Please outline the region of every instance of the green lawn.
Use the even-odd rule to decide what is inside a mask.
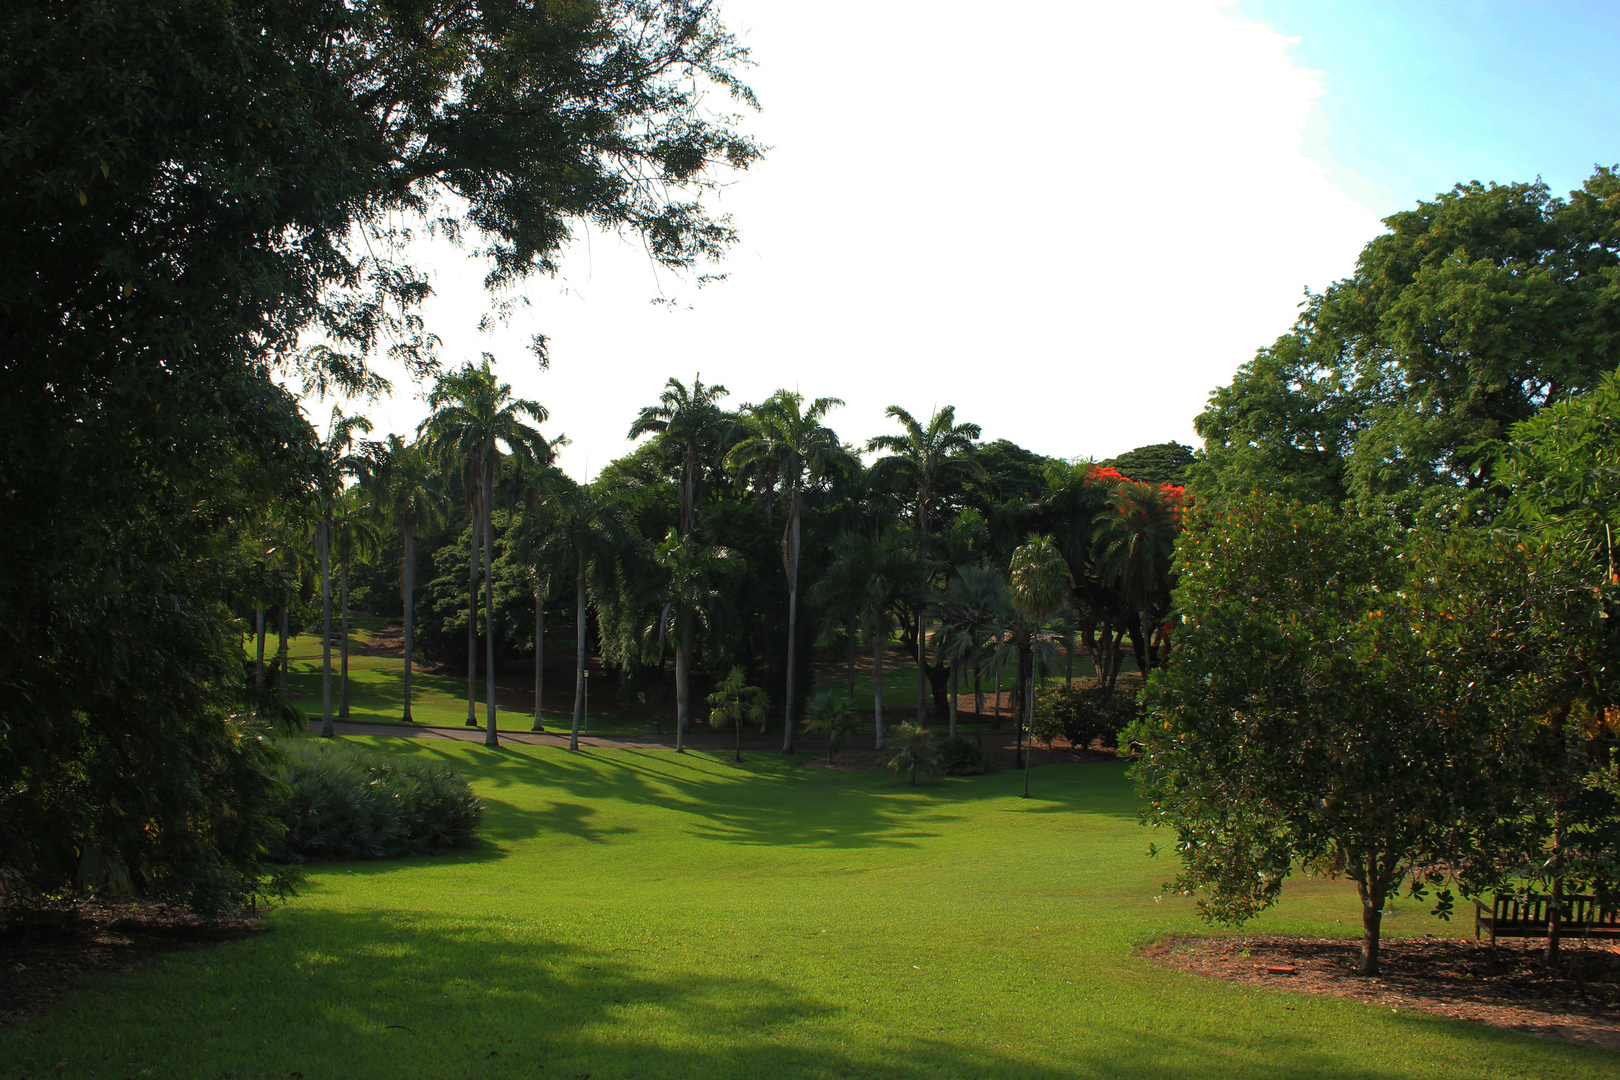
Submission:
[[[0,1031],[0,1077],[371,1077],[742,1078],[921,1077],[1572,1078],[1616,1076],[1620,1055],[1430,1016],[1183,976],[1135,958],[1133,948],[1164,933],[1198,930],[1187,902],[1157,895],[1171,864],[1148,859],[1129,786],[1115,764],[1037,768],[1030,801],[1015,797],[1022,777],[1014,772],[894,790],[880,774],[815,771],[767,754],[735,767],[716,755],[513,747],[490,751],[475,743],[357,740],[448,762],[473,781],[489,805],[484,845],[460,856],[313,867],[304,894],[272,915],[270,933],[206,951],[174,954],[133,975],[93,977],[45,1018]],[[1358,909],[1343,883],[1299,884],[1257,930],[1348,935]],[[1403,902],[1389,924],[1393,933],[1457,933]]]

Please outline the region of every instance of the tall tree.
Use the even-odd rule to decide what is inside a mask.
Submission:
[[[1009,571],[1008,603],[1023,623],[1032,628],[1042,627],[1064,609],[1071,585],[1066,561],[1051,538],[1043,536],[1030,541],[1014,552]],[[1035,633],[1024,633],[1019,641],[1022,674],[1021,699],[1022,727],[1027,731],[1033,716],[1035,669],[1034,647],[1037,637]],[[1024,798],[1029,796],[1029,755],[1025,752]]]
[[[627,438],[636,439],[646,434],[654,434],[666,453],[679,460],[681,481],[680,533],[683,538],[690,537],[696,528],[699,490],[705,470],[718,464],[723,437],[735,421],[717,403],[729,393],[724,386],[702,384],[700,376],[695,376],[690,390],[676,378],[670,378],[657,404],[644,407],[629,431]]]
[[[751,409],[755,433],[731,449],[727,463],[738,469],[763,466],[787,504],[787,522],[782,541],[783,565],[789,588],[789,604],[783,753],[793,752],[800,549],[806,490],[827,480],[833,473],[856,468],[855,456],[845,449],[833,431],[821,422],[829,410],[844,403],[839,399],[826,397],[816,399],[806,408],[801,394],[781,389],[764,403]]]
[[[436,525],[443,519],[446,499],[440,483],[439,471],[423,447],[390,434],[372,468],[367,482],[379,511],[400,532],[403,549],[401,572],[401,594],[403,606],[403,722],[412,722],[412,691],[414,627],[415,542],[422,530]]]
[[[1004,574],[992,566],[963,566],[947,584],[940,605],[941,626],[955,667],[968,667],[974,674],[976,733],[982,748],[984,703],[982,660],[991,630],[1005,620],[1008,607],[1007,582]],[[953,724],[950,736],[956,735]]]
[[[418,429],[426,447],[448,470],[461,470],[472,482],[473,538],[475,551],[482,532],[487,683],[486,746],[498,746],[495,688],[495,648],[493,628],[493,582],[491,568],[494,556],[493,501],[495,486],[507,457],[523,465],[550,463],[552,444],[525,420],[543,424],[549,413],[536,401],[512,398],[511,385],[497,381],[492,369],[492,358],[486,354],[480,367],[467,366],[441,377],[428,400],[433,411]],[[475,668],[476,655],[469,655],[469,670]]]
[[[1181,488],[1122,480],[1117,483],[1105,509],[1097,514],[1097,574],[1113,588],[1135,619],[1130,629],[1140,671],[1145,675],[1159,660],[1155,648],[1155,627],[1165,619],[1170,607],[1171,570],[1174,542],[1181,525],[1183,494]]]
[[[691,724],[690,694],[691,682],[690,660],[697,644],[716,644],[729,623],[735,620],[730,595],[734,590],[737,576],[746,568],[743,560],[728,549],[717,546],[703,547],[694,539],[683,539],[672,531],[654,555],[654,562],[664,572],[661,588],[652,596],[658,612],[645,638],[668,636],[676,641],[677,752],[684,752],[684,734]]]
[[[601,596],[612,592],[625,563],[639,560],[642,541],[616,495],[599,484],[566,486],[547,502],[551,509],[546,529],[531,534],[528,558],[536,565],[548,565],[573,576],[576,599],[576,665],[575,698],[569,748],[577,751],[580,726],[584,720],[588,602],[592,588]]]
[[[902,425],[902,435],[880,435],[868,441],[867,451],[884,451],[887,455],[873,464],[873,476],[907,486],[914,494],[913,504],[919,566],[926,566],[930,526],[941,490],[952,481],[962,482],[983,477],[973,458],[974,443],[982,434],[978,424],[956,424],[954,406],[947,406],[934,412],[926,428],[902,407],[890,405],[884,414]],[[925,723],[927,708],[926,642],[927,634],[926,573],[922,574],[916,601],[916,656],[918,671],[917,724]]]
[[[335,734],[332,705],[331,637],[332,633],[331,586],[331,551],[334,514],[348,482],[362,473],[366,467],[366,459],[357,452],[357,434],[371,432],[371,422],[363,416],[344,416],[339,408],[334,408],[325,438],[317,445],[316,497],[317,505],[316,546],[320,570],[322,602],[322,737],[330,738]]]

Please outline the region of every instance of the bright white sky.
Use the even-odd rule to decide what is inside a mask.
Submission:
[[[654,267],[638,247],[608,236],[580,237],[558,279],[530,282],[533,305],[496,333],[481,334],[483,268],[448,247],[417,255],[434,268],[437,294],[424,311],[449,364],[493,352],[500,376],[551,410],[547,432],[572,438],[561,464],[582,480],[630,449],[624,432],[670,376],[725,384],[735,405],[762,399],[781,386],[848,402],[828,419],[852,443],[893,427],[882,410],[898,403],[920,416],[953,403],[959,419],[1053,457],[1104,457],[1166,439],[1196,443],[1191,424],[1210,391],[1291,324],[1303,291],[1349,273],[1360,247],[1381,230],[1379,218],[1470,175],[1418,175],[1399,193],[1334,159],[1325,116],[1345,116],[1344,93],[1326,94],[1334,74],[1301,66],[1303,45],[1223,0],[1172,0],[1127,4],[1066,0],[1008,5],[950,2],[724,0],[724,19],[754,51],[752,82],[764,107],[749,126],[772,151],[720,198],[743,237],[724,268],[730,280],[702,288]],[[401,384],[395,399],[367,408],[381,432],[410,433],[425,412],[420,389]],[[552,339],[552,368],[539,372],[524,344],[538,331]],[[1613,142],[1580,150],[1585,162],[1619,156]],[[1452,155],[1432,168],[1464,169]]]

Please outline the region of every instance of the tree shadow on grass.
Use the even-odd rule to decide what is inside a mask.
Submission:
[[[1410,1055],[1361,1051],[1362,1037],[1404,1038],[1375,1018],[1351,1019],[1357,1031],[1229,1030],[1216,1019],[1197,1027],[1163,1025],[1149,1008],[1125,1020],[1104,1012],[1085,1019],[1085,1037],[1065,1036],[1053,1047],[1051,1018],[1028,1016],[1026,1028],[946,1028],[927,1010],[905,1010],[891,994],[874,1013],[860,989],[834,994],[739,970],[744,961],[709,952],[699,930],[665,938],[649,934],[613,951],[579,944],[535,921],[431,916],[395,911],[345,912],[304,908],[278,913],[274,932],[133,974],[95,979],[44,1017],[0,1034],[0,1055],[19,1076],[62,1075],[65,1063],[105,1060],[115,1075],[391,1078],[457,1076],[668,1077],[821,1080],[836,1077],[1046,1077],[1059,1080],[1237,1075],[1268,1080],[1313,1076],[1383,1080],[1409,1075]],[[1527,1055],[1523,1037],[1425,1017],[1409,1034],[1440,1037],[1460,1075],[1508,1075],[1508,1063],[1530,1059],[1549,1076],[1601,1076],[1614,1058],[1585,1048],[1543,1043]]]

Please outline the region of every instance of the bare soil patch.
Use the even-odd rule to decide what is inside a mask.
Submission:
[[[206,948],[263,932],[261,921],[251,912],[211,921],[202,920],[183,907],[125,902],[82,901],[58,904],[45,910],[0,910],[0,1027],[40,1014],[71,990],[81,975],[92,973],[118,973],[131,971],[165,953]]]
[[[1565,942],[1562,962],[1551,970],[1542,961],[1539,943],[1513,941],[1493,948],[1470,940],[1427,937],[1384,939],[1381,950],[1381,975],[1369,978],[1353,974],[1360,941],[1259,936],[1206,938],[1173,936],[1142,949],[1144,956],[1179,971],[1253,985],[1357,999],[1394,1010],[1409,1009],[1544,1036],[1620,1050],[1620,950],[1600,942]]]

